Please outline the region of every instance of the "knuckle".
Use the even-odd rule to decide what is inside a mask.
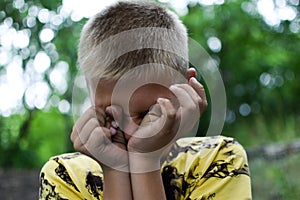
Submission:
[[[70,139],[73,143],[75,139],[75,135],[74,137],[73,132],[70,136]]]
[[[74,130],[74,126],[70,135],[71,142],[72,141],[73,141],[75,137],[77,134],[75,128]]]
[[[75,142],[77,137],[79,136],[77,135],[79,135],[77,130],[74,126],[71,135],[70,133],[70,138],[72,142]]]
[[[204,100],[202,103],[203,107],[206,108],[207,108],[208,104],[207,100]]]
[[[82,116],[83,117],[91,118],[92,117],[95,115],[95,110],[92,108],[88,109]]]
[[[97,134],[102,135],[103,129],[100,127],[96,127],[92,132],[92,134]]]
[[[79,143],[74,142],[73,145],[74,149],[79,151],[81,146]]]
[[[208,104],[208,101],[206,100],[205,99],[204,104],[207,108]]]
[[[91,134],[94,135],[91,137],[96,138],[97,138],[98,141],[101,142],[109,135],[110,135],[110,134],[109,130],[105,129],[103,129],[100,127],[96,127],[92,132]]]
[[[200,85],[198,86],[200,90],[204,90],[204,86],[202,84],[198,84]]]
[[[174,110],[172,110],[168,112],[167,117],[170,119],[174,119],[176,116],[176,111]]]
[[[190,106],[186,108],[186,109],[183,114],[185,116],[189,118],[193,118],[193,116],[198,115],[200,108],[199,110],[199,105],[194,104]]]
[[[198,104],[199,105],[201,105],[203,103],[203,99],[199,96],[197,96],[196,101]]]
[[[79,127],[78,123],[75,123],[75,124],[72,129],[72,134],[77,135],[78,135],[79,129],[80,131],[82,127]]]
[[[95,118],[91,118],[89,121],[89,123],[93,126],[97,127],[99,124],[98,120]]]

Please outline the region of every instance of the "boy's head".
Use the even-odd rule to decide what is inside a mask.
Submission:
[[[185,27],[174,13],[170,12],[164,7],[155,3],[143,1],[121,1],[107,8],[90,19],[83,28],[81,35],[78,52],[78,58],[79,64],[85,75],[89,85],[90,93],[93,95],[92,100],[97,108],[104,109],[112,104],[120,105],[126,114],[130,115],[134,122],[138,125],[143,116],[156,101],[160,97],[167,98],[176,103],[175,97],[167,87],[175,83],[182,83],[194,75],[194,71],[188,68],[187,32]]]
[[[146,78],[142,76],[156,75],[160,73],[170,73],[172,69],[186,76],[188,65],[188,61],[187,56],[188,52],[187,47],[187,32],[185,27],[174,13],[171,12],[164,7],[153,2],[143,1],[119,1],[119,2],[105,9],[93,17],[87,22],[82,31],[78,51],[78,59],[80,67],[88,80],[96,79],[97,81],[102,80],[118,80],[122,75],[139,66],[144,65],[142,72],[136,72],[136,76]],[[157,68],[159,71],[153,70],[151,63],[160,64],[161,69]]]

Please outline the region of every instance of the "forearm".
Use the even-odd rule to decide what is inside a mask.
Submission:
[[[117,199],[117,200],[121,199],[128,200],[132,200],[131,182],[130,178],[130,174],[126,172],[119,171],[110,168],[108,169],[103,170],[104,176],[104,180],[103,199],[106,200],[112,200]]]
[[[158,200],[156,199],[162,200],[166,199],[164,188],[162,180],[160,170],[155,170],[157,171],[142,173],[131,173],[132,190],[134,199],[153,200]]]
[[[151,156],[151,153],[147,154],[132,154],[129,158],[130,173],[132,188],[133,199],[154,200],[158,200],[156,199],[162,200],[166,199],[165,192],[161,175],[160,170],[160,161],[158,156]]]

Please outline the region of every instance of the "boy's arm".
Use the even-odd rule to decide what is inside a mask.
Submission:
[[[155,170],[155,171],[143,173],[131,173],[132,189],[134,199],[153,200],[159,199],[160,200],[165,200],[166,198],[165,192],[163,184],[161,175],[160,170]]]
[[[168,148],[169,141],[175,141],[179,137],[187,133],[207,107],[207,103],[204,88],[195,78],[191,78],[188,85],[184,84],[176,85],[170,88],[170,89],[177,97],[180,102],[180,108],[176,109],[168,99],[161,99],[157,101],[158,105],[154,106],[149,112],[147,116],[151,119],[151,126],[147,125],[143,126],[143,121],[140,127],[130,140],[128,144],[129,158],[129,163],[131,174],[131,178],[132,190],[134,199],[166,199],[164,187],[160,171],[160,157]],[[152,111],[159,106],[161,113],[160,117]],[[151,137],[145,138],[153,130],[161,130]],[[135,137],[135,135],[142,136],[144,137]]]
[[[130,179],[130,174],[127,172],[118,171],[118,170],[106,167],[104,167],[103,170],[104,180],[103,195],[103,199],[106,200],[112,200],[116,199],[117,200],[121,198],[119,197],[123,197],[120,199],[129,200],[133,199],[132,196],[131,184]]]
[[[108,126],[105,117],[104,111],[98,111],[96,117],[96,112],[94,108],[90,108],[77,120],[74,126],[73,131],[71,135],[71,139],[73,143],[75,149],[86,155],[87,155],[93,158],[98,162],[102,169],[104,178],[103,199],[110,199],[108,200],[120,199],[121,196],[123,199],[128,200],[132,199],[132,194],[130,180],[130,176],[128,172],[128,156],[126,152],[126,145],[122,144],[118,142],[114,142],[113,138],[116,137],[123,137],[123,134],[117,135],[121,132],[117,132],[114,136],[112,136],[109,129],[110,123]],[[110,166],[105,166],[106,162],[110,164]]]

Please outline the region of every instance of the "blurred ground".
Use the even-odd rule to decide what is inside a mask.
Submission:
[[[38,199],[38,183],[39,171],[37,170],[6,170],[0,169],[0,199],[3,200],[20,200],[18,199],[27,200],[33,200]]]

